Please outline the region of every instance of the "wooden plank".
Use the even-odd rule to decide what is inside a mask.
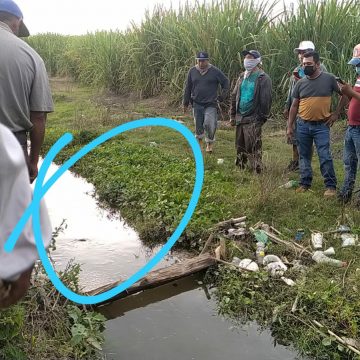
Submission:
[[[97,305],[102,305],[128,296],[144,290],[154,288],[173,281],[199,272],[206,269],[211,266],[216,264],[216,260],[209,254],[205,254],[194,258],[186,260],[181,263],[157,270],[151,272],[140,281],[136,283],[125,291],[105,302]],[[86,294],[90,296],[100,294],[117,286],[123,282],[121,281],[106,285],[88,292]]]

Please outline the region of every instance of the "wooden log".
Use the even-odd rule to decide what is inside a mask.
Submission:
[[[224,221],[220,222],[213,227],[215,228],[219,228],[224,227],[230,225],[234,225],[232,224],[244,222],[247,218],[246,216],[238,218],[234,218]]]
[[[148,289],[154,288],[176,280],[199,272],[206,269],[211,266],[216,264],[216,260],[209,254],[205,254],[195,258],[189,259],[177,264],[161,269],[153,271],[125,291],[107,301],[97,305],[97,306],[117,300],[139,292]],[[106,285],[88,292],[86,294],[90,296],[100,294],[117,286],[123,282],[121,281]]]

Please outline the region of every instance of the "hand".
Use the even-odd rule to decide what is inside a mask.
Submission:
[[[347,84],[340,84],[339,82],[339,85],[341,92],[345,95],[349,97],[352,97],[352,94],[353,90],[351,85],[346,83]]]
[[[11,287],[9,293],[5,298],[1,299],[0,300],[0,309],[6,308],[14,304],[24,297],[27,292],[30,285],[30,280],[32,271],[32,267],[31,269],[25,272],[21,275],[19,279],[11,283]]]
[[[336,113],[332,113],[330,117],[326,120],[325,124],[329,126],[330,127],[332,127],[336,120],[337,121],[339,117],[340,116]]]
[[[293,127],[289,127],[288,126],[287,131],[286,133],[288,142],[291,142],[292,139],[294,134],[294,130]]]
[[[286,107],[286,109],[284,109],[283,114],[285,120],[288,120],[289,115],[289,111]]]
[[[37,177],[38,175],[38,168],[37,163],[34,163],[30,162],[29,167],[29,171],[30,183],[32,184]]]

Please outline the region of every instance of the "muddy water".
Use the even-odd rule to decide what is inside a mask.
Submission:
[[[215,301],[211,298],[209,292],[204,290],[198,283],[199,278],[192,277],[125,299],[100,310],[108,319],[106,333],[106,341],[104,351],[107,360],[138,360],[142,359],[153,360],[288,360],[296,358],[295,354],[283,346],[274,347],[272,338],[268,332],[259,333],[256,324],[240,328],[234,327],[231,322],[222,318],[217,315]]]
[[[63,175],[49,191],[45,197],[53,228],[59,226],[65,218],[66,227],[59,235],[56,241],[56,249],[52,254],[56,269],[63,270],[71,259],[80,264],[82,269],[80,276],[81,286],[86,290],[90,290],[112,282],[127,278],[147,263],[150,258],[154,255],[158,248],[151,250],[143,246],[136,232],[127,226],[125,222],[118,218],[110,217],[108,212],[99,208],[93,196],[94,187],[83,179],[68,172]],[[176,256],[170,254],[157,267],[162,267],[173,263],[178,260]],[[47,177],[52,175],[59,167],[53,164]]]
[[[256,324],[243,329],[234,328],[233,324],[217,315],[215,302],[211,294],[198,283],[202,279],[200,275],[178,281],[122,300],[100,309],[108,319],[105,336],[104,355],[107,360],[235,360],[280,360],[295,359],[295,354],[281,345],[274,348],[271,336],[267,333],[259,334]],[[46,196],[47,203],[53,226],[57,226],[66,218],[66,227],[57,239],[57,250],[52,254],[57,269],[63,269],[71,258],[82,265],[81,284],[85,289],[92,289],[111,282],[126,278],[144,265],[157,249],[151,251],[143,246],[136,232],[130,228],[120,219],[109,218],[106,211],[99,209],[93,196],[94,189],[92,185],[68,172],[53,187]],[[170,255],[158,266],[165,266],[177,262],[177,256]],[[49,177],[58,167],[52,165]]]

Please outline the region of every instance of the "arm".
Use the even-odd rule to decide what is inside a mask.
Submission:
[[[289,88],[286,101],[285,104],[284,113],[283,113],[286,120],[288,119],[289,113],[290,108],[292,103],[292,92],[295,84],[295,80],[293,75],[290,80]]]
[[[299,105],[300,99],[298,98],[294,98],[290,109],[288,121],[287,131],[287,135],[288,139],[291,139],[293,136],[295,119],[296,119],[298,112]]]
[[[240,84],[241,79],[239,78],[236,83],[231,93],[230,110],[230,121],[232,125],[235,125],[236,111],[237,104],[236,103],[237,94]]]
[[[29,159],[30,161],[29,167],[30,165],[30,179],[31,183],[36,179],[38,172],[38,163],[40,154],[40,150],[44,140],[45,130],[45,125],[47,114],[43,112],[31,112],[30,117],[33,127],[30,133],[30,155]]]
[[[341,113],[347,104],[348,102],[348,97],[343,95],[339,87],[337,82],[336,81],[334,90],[340,95],[341,95],[341,97],[339,101],[336,109],[327,120],[326,123],[327,125],[331,127],[339,118]]]
[[[259,112],[260,122],[265,123],[269,117],[272,103],[272,83],[270,77],[266,75],[259,79],[261,88],[260,91]]]
[[[0,293],[0,309],[6,308],[11,306],[18,302],[19,300],[25,296],[29,288],[30,284],[31,274],[33,269],[33,265],[31,268],[20,275],[19,279],[10,283],[9,284],[9,293],[6,297],[2,298]]]
[[[184,92],[184,97],[183,102],[184,110],[189,106],[191,97],[192,84],[191,73],[191,69],[188,73],[186,84]]]
[[[340,87],[343,94],[350,98],[354,98],[360,101],[360,93],[357,92],[353,90],[351,85],[350,84],[346,84],[342,85],[340,83]]]
[[[228,98],[230,87],[229,79],[220,71],[219,74],[219,81],[222,90],[220,95],[218,99],[221,102]]]

